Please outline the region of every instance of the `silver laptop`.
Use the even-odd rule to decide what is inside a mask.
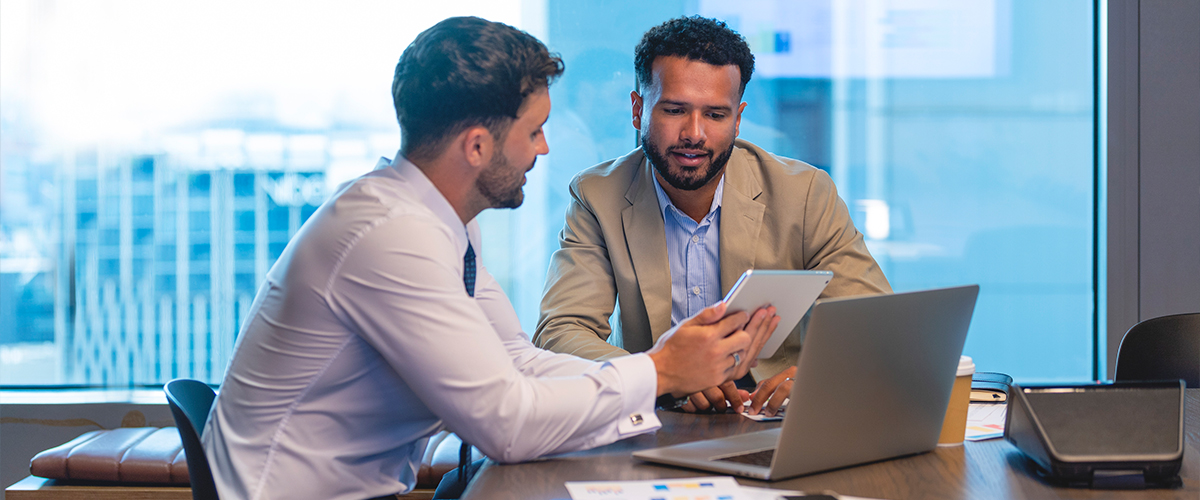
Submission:
[[[928,451],[935,449],[978,293],[978,285],[896,294],[820,300],[813,307],[787,410],[780,428],[633,452],[641,460],[768,480],[775,480]]]

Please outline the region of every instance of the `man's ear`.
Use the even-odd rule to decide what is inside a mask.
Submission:
[[[734,137],[737,137],[740,133],[740,121],[744,110],[747,105],[747,102],[742,102],[739,106],[736,113],[735,126],[735,130]]]
[[[641,95],[636,91],[631,91],[630,95],[631,99],[632,113],[632,123],[635,129],[641,131],[642,112],[643,100]]]
[[[494,137],[486,127],[480,126],[473,126],[462,132],[459,141],[464,160],[474,168],[481,168],[489,165],[496,146]]]

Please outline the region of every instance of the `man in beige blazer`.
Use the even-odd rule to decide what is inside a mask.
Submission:
[[[695,273],[698,266],[720,284],[718,298],[724,295],[747,269],[805,269],[833,271],[834,277],[821,296],[828,297],[892,292],[888,282],[867,249],[828,174],[803,162],[776,156],[736,137],[742,109],[741,96],[753,70],[753,58],[743,38],[718,21],[694,17],[671,20],[647,32],[638,48],[636,65],[642,92],[631,92],[633,124],[640,132],[642,147],[624,156],[584,170],[570,184],[571,199],[558,249],[552,256],[534,344],[550,350],[600,360],[646,350],[682,316],[673,295],[673,272]],[[685,410],[741,408],[742,400],[752,398],[752,411],[776,412],[789,391],[800,342],[799,327],[772,358],[760,362],[753,372],[760,385],[752,396],[728,383],[690,396]],[[720,269],[712,269],[690,257],[672,262],[667,242],[674,216],[697,229],[683,241],[699,242],[713,228],[719,240],[703,250]],[[693,290],[676,283],[683,295]]]

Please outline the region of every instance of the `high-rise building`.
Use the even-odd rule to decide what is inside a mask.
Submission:
[[[292,236],[325,198],[326,170],[331,158],[325,148],[299,147],[265,148],[281,154],[263,156],[254,138],[239,131],[223,131],[190,141],[203,146],[191,153],[175,148],[152,154],[78,157],[66,169],[61,262],[69,281],[57,287],[57,307],[65,309],[64,323],[57,333],[63,382],[111,386],[158,383],[182,376],[219,383],[232,352],[237,331],[254,298],[257,286]],[[318,136],[297,137],[274,134],[265,136],[267,145],[330,144]]]

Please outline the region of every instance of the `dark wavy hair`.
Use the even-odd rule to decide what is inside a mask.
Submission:
[[[545,45],[529,34],[507,25],[474,17],[454,17],[442,21],[421,33],[403,52],[395,71],[392,93],[402,138],[401,154],[409,158],[431,158],[441,153],[449,140],[469,127],[483,125],[497,140],[502,140],[525,98],[539,89],[546,87],[565,70],[561,58],[549,52]]]
[[[740,72],[740,85],[739,94],[743,93],[747,84],[750,80],[754,69],[754,57],[744,37],[731,29],[722,21],[695,16],[671,19],[647,31],[635,49],[635,66],[637,79],[642,89],[652,85],[652,65],[658,57],[675,56],[704,62],[716,66],[737,65]]]

